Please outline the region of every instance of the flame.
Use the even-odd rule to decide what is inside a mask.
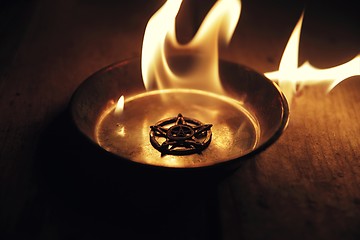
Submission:
[[[241,4],[239,0],[218,0],[214,5],[205,18],[202,24],[192,40],[188,43],[183,45],[179,44],[176,38],[175,24],[175,20],[183,0],[168,0],[149,20],[145,31],[142,49],[141,64],[143,81],[147,90],[174,88],[187,88],[204,90],[219,93],[223,93],[218,71],[218,47],[219,43],[229,44],[240,16]],[[194,66],[186,76],[179,76],[170,67],[167,57],[172,53],[168,52],[174,52],[192,55],[195,53],[205,57],[198,60]]]
[[[122,95],[117,102],[114,112],[116,116],[120,116],[123,113],[124,109],[125,99],[123,95]]]
[[[307,61],[299,67],[298,64],[298,57],[300,37],[304,13],[303,13],[297,23],[289,39],[280,62],[278,71],[265,73],[265,76],[272,80],[278,80],[279,86],[284,93],[290,104],[293,97],[296,92],[297,86],[302,87],[322,83],[327,83],[328,87],[327,91],[329,92],[338,84],[342,81],[354,75],[360,75],[360,55],[358,55],[346,63],[331,68],[323,69],[319,69],[313,66]]]

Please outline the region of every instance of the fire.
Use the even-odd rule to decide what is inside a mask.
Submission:
[[[123,112],[124,111],[125,99],[123,95],[118,99],[118,100],[114,111],[115,115],[120,116]]]
[[[124,95],[122,95],[118,100],[115,108],[114,111],[115,116],[119,119],[121,119],[124,111],[125,99]],[[117,123],[117,127],[116,132],[120,137],[125,137],[126,135],[126,129],[124,125],[120,123]]]
[[[219,44],[229,44],[240,17],[241,9],[241,0],[218,0],[209,12],[192,40],[186,44],[180,44],[177,40],[176,35],[175,20],[183,0],[167,0],[163,6],[151,17],[147,24],[144,35],[141,57],[141,69],[144,85],[147,90],[182,89],[195,89],[225,95],[219,75],[218,62],[219,58],[218,49]],[[280,62],[278,71],[264,73],[270,80],[276,81],[290,104],[295,93],[305,86],[322,83],[328,84],[328,92],[345,79],[355,75],[360,75],[360,55],[341,65],[325,69],[319,69],[306,62],[299,67],[298,59],[301,30],[304,14],[302,14],[295,27],[289,39]],[[191,69],[184,74],[177,74],[171,67],[169,59],[175,53],[190,56],[204,56],[196,59],[195,63],[191,62]],[[124,108],[124,99],[122,95],[117,104],[114,114],[121,115]]]
[[[278,80],[278,84],[290,103],[296,91],[297,87],[300,89],[305,86],[322,83],[326,83],[328,86],[328,92],[330,91],[338,84],[342,81],[354,75],[360,75],[360,54],[348,62],[331,68],[323,69],[319,69],[311,65],[308,61],[299,67],[298,64],[298,57],[301,28],[304,14],[302,14],[289,39],[280,62],[279,69],[278,71],[265,73],[265,76],[272,80]]]
[[[175,88],[187,88],[204,90],[217,93],[223,93],[218,71],[218,46],[220,42],[226,44],[230,41],[240,16],[241,5],[239,0],[220,0],[216,2],[205,18],[194,38],[187,44],[183,45],[179,44],[176,38],[175,24],[175,20],[183,0],[168,0],[149,20],[145,31],[142,49],[141,64],[143,81],[147,90]],[[173,52],[191,55],[207,56],[196,61],[189,73],[185,76],[177,74],[172,70],[168,61],[169,53],[169,49]]]

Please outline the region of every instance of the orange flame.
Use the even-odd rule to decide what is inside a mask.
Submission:
[[[279,69],[278,71],[265,73],[265,76],[272,80],[278,80],[278,83],[290,104],[296,91],[296,87],[299,86],[301,87],[326,82],[328,85],[328,92],[332,90],[335,86],[345,79],[355,75],[360,75],[360,54],[348,62],[331,68],[323,69],[314,68],[308,61],[299,67],[298,64],[298,57],[301,28],[304,14],[302,14],[289,39],[280,62]]]
[[[123,94],[118,100],[116,106],[114,110],[114,115],[116,116],[118,120],[122,119],[122,117],[124,110],[125,102],[125,98]],[[125,126],[119,123],[117,123],[117,127],[116,132],[120,137],[125,137],[126,135],[126,130]]]
[[[168,0],[149,20],[145,31],[142,49],[141,64],[143,81],[147,90],[175,88],[187,88],[203,90],[219,93],[223,93],[223,91],[218,73],[218,45],[220,41],[226,44],[230,41],[240,16],[241,5],[239,0],[219,0],[208,13],[198,31],[192,40],[187,44],[183,45],[179,44],[176,38],[175,25],[175,19],[181,6],[182,0]],[[207,56],[194,63],[194,68],[185,76],[179,76],[170,68],[165,50],[171,48],[177,52],[197,54]]]
[[[125,99],[123,95],[122,95],[117,102],[114,112],[116,116],[120,116],[123,113],[124,109]]]

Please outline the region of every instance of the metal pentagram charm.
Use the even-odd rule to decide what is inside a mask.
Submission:
[[[212,124],[205,124],[195,119],[184,117],[179,113],[177,117],[170,118],[162,120],[150,127],[150,139],[152,146],[163,154],[180,155],[184,155],[196,153],[199,153],[205,149],[210,144],[212,135],[211,130]]]

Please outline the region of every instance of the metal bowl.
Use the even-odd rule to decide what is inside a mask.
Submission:
[[[109,153],[114,160],[132,162],[161,168],[192,169],[215,167],[222,165],[233,165],[258,153],[276,141],[285,129],[289,119],[289,108],[285,97],[277,85],[261,74],[244,66],[229,61],[219,60],[220,77],[227,96],[222,96],[201,91],[185,90],[171,90],[163,92],[146,92],[141,76],[140,59],[132,59],[113,64],[93,74],[81,84],[72,97],[70,104],[70,110],[73,121],[81,133],[93,143],[95,147]],[[150,126],[163,119],[163,116],[171,117],[183,110],[182,114],[187,117],[192,117],[203,122],[213,124],[213,136],[209,147],[200,152],[183,156],[167,154],[162,154],[152,146],[149,137]],[[117,141],[115,134],[110,144],[104,143],[105,139],[111,138],[112,132],[107,129],[100,130],[102,122],[110,121],[106,124],[117,124],[112,120],[104,120],[103,113],[113,111],[114,102],[122,95],[129,96],[129,102],[125,105],[129,112],[120,121],[125,123],[130,132],[134,129],[142,133],[125,134]],[[182,104],[167,103],[161,102],[161,97],[168,94],[171,98],[182,99]],[[210,108],[214,108],[217,112],[215,120],[207,117],[202,111],[206,112]],[[171,60],[181,66],[187,59],[182,57],[176,57]],[[165,109],[163,113],[158,114],[158,109]],[[188,108],[193,105],[197,105],[193,110]],[[113,142],[118,143],[115,148]],[[165,105],[160,107],[158,103]],[[145,121],[148,125],[144,126]]]

